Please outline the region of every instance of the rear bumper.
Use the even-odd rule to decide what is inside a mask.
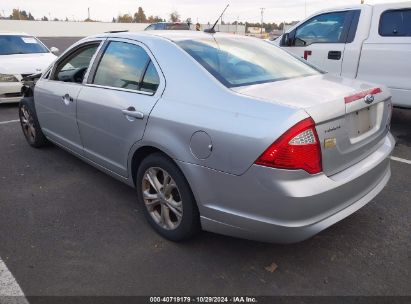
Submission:
[[[3,82],[5,83],[0,83],[0,103],[13,103],[18,102],[21,100],[22,96],[21,92],[22,86],[23,85],[19,82]]]
[[[199,206],[202,226],[204,230],[232,236],[269,242],[290,243],[301,241],[310,237],[348,216],[368,203],[382,190],[387,183],[391,175],[389,157],[394,146],[394,139],[389,133],[382,141],[379,149],[355,165],[339,173],[329,177],[323,174],[310,175],[304,171],[293,171],[273,169],[254,165],[243,175],[237,176],[227,174],[205,168],[184,163],[179,164],[190,181]]]

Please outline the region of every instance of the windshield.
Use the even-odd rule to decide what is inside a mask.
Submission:
[[[36,38],[29,36],[7,35],[0,35],[0,55],[24,54],[37,53],[49,53],[48,49],[41,44]]]
[[[235,87],[277,81],[320,74],[318,70],[277,47],[267,42],[257,39],[233,37],[234,38],[224,37],[225,38],[215,37],[215,39],[181,40],[175,42],[204,67],[209,72],[223,84],[228,87]]]

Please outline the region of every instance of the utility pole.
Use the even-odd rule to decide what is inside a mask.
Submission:
[[[265,8],[260,8],[261,12],[261,36],[263,33],[263,27],[264,13]]]
[[[307,15],[307,0],[305,0],[305,18]]]
[[[90,20],[90,7],[88,7],[88,20]]]

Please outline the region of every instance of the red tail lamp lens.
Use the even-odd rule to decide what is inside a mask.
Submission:
[[[306,171],[311,174],[321,173],[322,169],[321,148],[317,133],[315,128],[315,124],[311,117],[297,123],[297,124],[287,131],[277,140],[256,160],[256,164],[269,167],[294,170],[301,169]]]

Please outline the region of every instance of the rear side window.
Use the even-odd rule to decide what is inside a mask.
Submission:
[[[407,37],[411,36],[411,9],[402,9],[400,10],[390,10],[386,11],[381,15],[379,27],[379,33],[381,36],[398,37]]]
[[[150,60],[150,62],[145,73],[141,86],[140,90],[143,91],[151,93],[155,93],[159,85],[160,80],[157,72],[152,62]]]
[[[140,90],[143,76],[148,64],[149,64],[150,58],[143,48],[136,45],[127,43],[114,41],[109,44],[105,51],[97,68],[93,83],[97,85],[113,87],[132,90]]]

